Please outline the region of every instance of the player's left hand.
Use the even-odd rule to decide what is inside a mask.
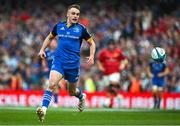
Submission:
[[[158,77],[163,77],[164,76],[161,72],[160,74],[159,72]]]
[[[125,69],[125,65],[123,64],[122,63],[119,67],[119,70],[121,70]]]
[[[94,56],[90,56],[86,58],[89,59],[87,61],[88,66],[89,65],[93,65],[94,63]]]

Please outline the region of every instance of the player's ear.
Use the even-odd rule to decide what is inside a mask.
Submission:
[[[67,12],[67,15],[66,15],[68,19],[69,15],[69,9]]]

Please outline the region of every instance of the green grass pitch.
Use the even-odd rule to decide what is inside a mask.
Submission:
[[[139,110],[133,109],[87,109],[83,112],[81,113],[76,110],[76,108],[50,108],[47,113],[45,121],[43,123],[39,122],[35,112],[36,108],[11,107],[0,107],[0,125],[75,125],[79,126],[80,125],[84,126],[97,125],[109,126],[116,125],[169,125],[180,125],[180,111],[166,110],[167,111],[161,110],[147,110],[137,109]]]

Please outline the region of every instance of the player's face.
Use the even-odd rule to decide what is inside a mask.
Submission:
[[[75,8],[70,8],[72,9],[69,9],[67,13],[68,23],[73,24],[78,22],[80,14],[80,11],[79,10]]]
[[[113,44],[109,44],[108,47],[109,50],[113,51],[115,49],[115,45]]]

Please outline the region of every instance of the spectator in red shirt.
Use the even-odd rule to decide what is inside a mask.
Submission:
[[[103,81],[105,88],[106,86],[108,97],[112,98],[116,97],[118,93],[118,89],[120,88],[120,71],[124,69],[128,62],[123,53],[122,50],[117,47],[114,41],[115,40],[110,39],[108,43],[108,47],[103,49],[99,52],[97,63],[99,70],[102,71],[103,75]],[[111,101],[109,104],[109,107],[112,107],[112,102],[113,100],[110,99],[109,101]]]

